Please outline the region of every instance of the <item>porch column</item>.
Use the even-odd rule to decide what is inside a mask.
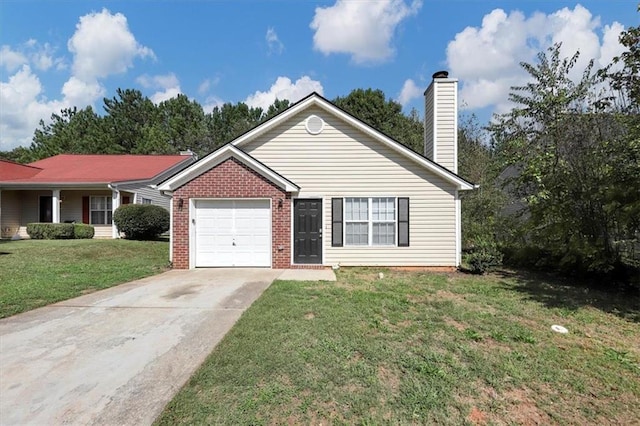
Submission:
[[[60,190],[58,189],[53,189],[52,192],[52,223],[60,223]]]
[[[115,239],[119,238],[119,233],[117,228],[114,222],[113,221],[113,216],[117,208],[119,207],[120,203],[120,191],[114,188],[112,188],[112,237]]]

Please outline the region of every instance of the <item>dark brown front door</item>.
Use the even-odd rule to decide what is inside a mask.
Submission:
[[[294,199],[294,252],[293,261],[297,264],[322,264],[322,199]]]
[[[39,215],[39,222],[44,223],[48,223],[52,222],[52,196],[40,196]]]

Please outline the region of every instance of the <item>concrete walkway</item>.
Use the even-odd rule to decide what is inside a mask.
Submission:
[[[267,269],[206,269],[187,271],[174,271],[108,289],[0,320],[0,425],[21,424],[69,424],[138,425],[151,423],[242,314],[283,271]]]

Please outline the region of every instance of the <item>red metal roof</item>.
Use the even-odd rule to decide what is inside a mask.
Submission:
[[[28,178],[38,173],[41,169],[34,167],[17,163],[4,159],[0,159],[0,181],[8,179],[14,179],[19,178],[21,179]]]
[[[2,165],[2,173],[0,173],[0,182],[23,183],[109,183],[125,181],[148,180],[191,157],[183,155],[95,155],[61,154],[31,163],[20,168],[7,167],[6,174],[4,162]],[[22,168],[29,169],[36,168],[36,173],[29,176],[25,174]],[[41,169],[38,173],[37,169]]]

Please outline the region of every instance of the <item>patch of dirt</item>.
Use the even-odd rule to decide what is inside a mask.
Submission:
[[[538,425],[549,424],[552,420],[547,413],[538,408],[536,401],[530,396],[531,390],[524,388],[518,388],[507,391],[503,396],[507,403],[505,415],[502,417],[511,420],[514,424],[525,425]]]
[[[445,300],[453,300],[462,302],[466,302],[465,296],[457,293],[454,293],[447,290],[438,290],[435,295],[436,296]]]
[[[487,337],[476,343],[481,348],[485,348],[489,350],[496,350],[509,353],[512,352],[512,348],[505,342],[501,342],[490,337]]]
[[[454,328],[459,331],[464,331],[467,327],[466,325],[453,319],[449,317],[444,317],[443,319],[445,324],[449,326]]]
[[[313,312],[309,312],[304,315],[304,317],[305,319],[310,320],[315,318],[315,314]]]
[[[394,327],[399,328],[407,328],[413,325],[413,321],[407,319],[393,324]]]
[[[399,390],[401,381],[399,376],[394,372],[382,365],[378,367],[377,375],[378,379],[383,385],[392,390],[394,394]]]
[[[487,423],[487,414],[480,410],[475,406],[473,407],[472,407],[471,411],[467,418],[472,424],[477,425],[483,425]]]
[[[351,356],[349,359],[349,363],[355,363],[362,360],[365,357],[359,351],[355,351]]]

